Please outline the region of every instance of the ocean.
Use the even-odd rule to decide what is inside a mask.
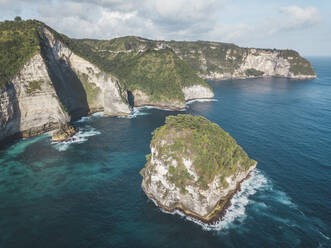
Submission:
[[[215,93],[214,101],[191,102],[185,111],[180,112],[138,107],[128,118],[106,117],[99,113],[84,118],[74,123],[79,129],[73,140],[63,143],[52,143],[48,134],[13,142],[0,151],[0,248],[34,248],[45,247],[49,248],[120,247],[253,247],[331,247],[331,58],[310,57],[318,77],[313,80],[294,80],[279,78],[215,81],[209,82]],[[240,191],[236,193],[223,219],[213,225],[206,225],[185,217],[179,213],[165,213],[146,197],[141,188],[142,178],[139,173],[145,163],[145,155],[149,153],[149,146],[152,131],[163,124],[166,116],[189,112],[194,115],[203,115],[229,132],[252,158],[258,161],[258,166],[250,178],[243,183]]]

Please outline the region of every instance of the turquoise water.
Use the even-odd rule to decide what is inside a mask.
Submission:
[[[0,247],[8,248],[13,247],[143,247],[331,247],[331,63],[331,58],[311,58],[318,75],[317,80],[257,79],[210,82],[215,92],[215,102],[192,102],[185,112],[204,115],[230,133],[259,164],[252,177],[243,183],[241,191],[236,194],[223,220],[211,226],[202,225],[180,215],[164,213],[145,196],[140,187],[141,179],[139,172],[145,162],[145,154],[149,153],[149,144],[153,130],[163,124],[165,116],[180,113],[150,109],[139,109],[129,118],[103,117],[97,114],[75,123],[80,131],[71,142],[52,144],[47,134],[19,141],[0,151]]]

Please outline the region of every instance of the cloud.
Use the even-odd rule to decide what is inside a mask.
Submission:
[[[21,15],[24,19],[32,18],[41,20],[60,32],[75,38],[87,38],[110,39],[116,37],[128,35],[135,35],[155,39],[194,40],[210,40],[237,43],[244,46],[259,44],[261,40],[267,40],[271,37],[276,38],[297,32],[308,29],[321,23],[321,14],[316,7],[309,7],[289,6],[281,7],[281,3],[275,0],[271,0],[270,6],[264,2],[263,11],[253,4],[246,1],[220,0],[97,0],[0,0],[0,19],[12,19],[17,15]],[[269,10],[264,14],[264,9],[267,5]]]
[[[311,7],[301,8],[297,6],[286,6],[288,7],[284,7],[280,8],[280,11],[283,16],[287,19],[286,24],[287,27],[283,27],[285,28],[290,29],[300,29],[310,27],[314,25],[319,23],[321,20],[321,16],[317,8]]]
[[[296,32],[300,32],[310,28],[321,23],[322,18],[320,13],[317,8],[311,7],[302,8],[297,6],[288,6],[286,7],[280,7],[277,12],[276,10],[274,15],[259,18],[253,23],[220,24],[216,26],[209,32],[207,34],[208,39],[215,39],[230,42],[238,43],[246,46],[249,44],[260,42],[262,40],[275,39],[291,35]]]

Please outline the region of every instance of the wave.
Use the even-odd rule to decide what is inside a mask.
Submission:
[[[213,98],[211,99],[196,99],[190,100],[186,102],[187,105],[197,102],[218,102],[218,99]]]
[[[292,207],[296,206],[286,194],[285,192],[275,189],[271,181],[259,170],[255,169],[251,174],[251,175],[248,179],[241,183],[241,189],[235,194],[231,200],[231,204],[225,213],[222,219],[212,224],[207,224],[189,216],[187,216],[182,212],[177,210],[173,212],[169,212],[162,209],[160,210],[165,213],[174,215],[178,215],[201,226],[203,230],[208,231],[218,231],[234,227],[244,222],[247,217],[246,210],[248,205],[254,205],[254,208],[257,208],[256,211],[268,211],[270,198],[272,198],[272,201],[276,201],[281,204]],[[259,191],[259,196],[254,197],[254,201],[251,197]]]
[[[320,231],[318,231],[322,237],[326,239],[326,240],[330,240],[330,237],[329,237]]]
[[[76,121],[77,123],[81,123],[86,122],[90,120],[98,117],[102,117],[104,116],[104,112],[97,112],[88,116],[86,116],[80,117],[82,118]]]
[[[242,222],[246,217],[246,207],[251,201],[249,198],[250,196],[255,194],[259,189],[265,187],[268,183],[267,178],[258,170],[254,170],[251,175],[248,179],[241,183],[241,190],[236,193],[231,200],[231,206],[227,209],[225,214],[221,220],[213,224],[207,224],[200,221],[192,217],[185,215],[182,211],[176,210],[173,212],[169,212],[161,208],[160,207],[161,212],[173,215],[178,215],[201,226],[203,230],[210,231],[218,231],[228,227],[236,220]],[[153,200],[152,200],[156,206],[158,204]]]
[[[218,231],[230,227],[234,221],[239,221],[241,224],[247,217],[246,213],[246,209],[247,205],[255,201],[249,200],[250,196],[254,195],[257,191],[267,187],[269,182],[262,172],[256,169],[252,172],[250,177],[248,179],[241,183],[241,189],[235,194],[231,200],[231,206],[227,209],[225,214],[223,218],[219,221],[214,224],[207,224],[203,223],[203,230],[214,230]],[[265,206],[263,203],[258,206]]]
[[[151,106],[148,105],[140,107],[137,108],[144,109],[154,109],[166,111],[185,111],[185,108],[181,109],[172,109],[163,107]]]
[[[146,105],[147,106],[135,107],[133,108],[131,112],[128,116],[118,116],[118,118],[126,118],[130,119],[135,118],[138,116],[147,115],[151,114],[142,110],[149,110],[154,109],[166,111],[177,111],[182,112],[186,111],[186,108],[176,110],[167,108],[154,106]],[[188,105],[195,102],[215,102],[219,100],[215,99],[194,99],[196,100],[191,100],[186,102],[187,106]],[[85,118],[89,118],[87,117],[82,117]]]
[[[73,136],[67,140],[66,141],[58,142],[53,142],[50,144],[54,145],[55,149],[56,149],[61,152],[64,151],[65,151],[69,148],[71,144],[80,144],[88,140],[89,137],[101,134],[101,132],[92,127],[88,126],[86,126],[78,129],[80,130]]]
[[[131,112],[128,116],[118,116],[118,118],[125,118],[129,119],[136,118],[138,116],[148,115],[151,113],[144,112],[141,110],[146,109],[148,108],[144,107],[134,107]]]

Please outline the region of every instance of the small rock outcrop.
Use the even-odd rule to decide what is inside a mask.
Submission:
[[[257,162],[249,158],[245,151],[239,146],[233,138],[216,124],[211,122],[205,118],[200,116],[185,115],[167,116],[165,125],[153,131],[153,137],[150,147],[152,153],[146,156],[147,160],[145,167],[140,171],[143,177],[142,188],[148,197],[152,199],[158,206],[170,212],[179,210],[188,215],[207,223],[213,222],[221,217],[227,207],[230,203],[230,199],[239,188],[241,182],[247,178],[252,170],[256,167]]]
[[[52,141],[55,142],[59,142],[64,141],[68,139],[74,135],[76,134],[76,128],[68,124],[64,124],[57,130],[52,134]]]

